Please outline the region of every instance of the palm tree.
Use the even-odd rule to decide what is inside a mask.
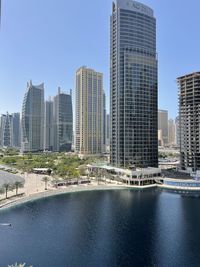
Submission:
[[[42,180],[45,184],[45,190],[47,190],[47,183],[48,183],[50,179],[46,176],[42,178]]]
[[[14,184],[14,185],[16,192],[16,197],[18,193],[18,191],[19,188],[23,188],[24,187],[24,183],[22,182],[16,181]]]
[[[96,172],[96,176],[98,184],[99,185],[100,180],[102,176],[102,170],[101,169],[97,169]]]
[[[88,185],[91,181],[92,172],[88,169],[86,169],[86,171],[88,183]]]
[[[5,189],[6,199],[9,197],[6,195],[8,195],[8,191],[12,191],[13,189],[13,185],[9,183],[5,183],[4,185],[3,183],[3,188]]]
[[[5,188],[1,187],[3,188],[0,188],[0,195],[5,193]]]

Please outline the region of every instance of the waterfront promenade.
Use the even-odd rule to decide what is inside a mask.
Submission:
[[[103,182],[99,182],[94,179],[89,184],[85,184],[65,186],[57,188],[54,187],[51,182],[48,183],[47,190],[45,190],[45,185],[42,179],[45,176],[31,173],[29,174],[25,174],[22,176],[25,180],[24,188],[20,188],[17,196],[14,195],[14,192],[8,192],[8,199],[4,199],[5,195],[0,195],[0,210],[2,210],[17,205],[43,198],[62,194],[78,192],[86,191],[105,190],[116,190],[139,189],[145,189],[158,187],[161,189],[167,189],[177,191],[183,190],[188,191],[200,191],[200,187],[196,187],[180,186],[164,184],[154,184],[141,186],[131,185],[115,181],[106,180]],[[169,180],[176,180],[174,179],[166,179]]]
[[[119,190],[125,189],[123,190],[132,189],[145,189],[154,187],[158,186],[156,184],[152,185],[140,186],[135,186],[129,185],[115,181],[105,180],[105,182],[97,182],[94,178],[90,184],[74,185],[69,186],[65,186],[57,188],[54,187],[50,181],[47,186],[48,190],[45,190],[45,185],[42,179],[45,176],[31,173],[29,174],[24,174],[23,177],[25,180],[24,188],[20,188],[18,197],[14,195],[14,192],[8,192],[8,199],[4,199],[4,195],[0,195],[0,210],[14,206],[20,204],[38,199],[55,195],[84,191],[105,190]]]

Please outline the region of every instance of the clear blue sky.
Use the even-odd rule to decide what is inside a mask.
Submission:
[[[104,73],[104,89],[109,96],[109,20],[112,0],[2,0],[2,21],[0,35],[0,113],[20,111],[27,81],[32,79],[34,84],[45,83],[46,97],[55,95],[58,86],[65,90],[75,87],[75,72],[82,64]],[[170,117],[174,118],[177,113],[177,92],[176,77],[186,73],[200,70],[200,37],[199,32],[200,18],[199,14],[200,6],[200,0],[185,1],[181,0],[142,0],[141,2],[153,8],[157,19],[157,48],[159,63],[159,108],[169,110]]]

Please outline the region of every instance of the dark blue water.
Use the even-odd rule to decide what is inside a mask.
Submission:
[[[200,266],[200,197],[187,197],[167,192],[163,192],[155,189],[145,191],[125,190],[75,193],[54,197],[33,202],[4,211],[0,211],[0,222],[12,222],[13,227],[0,227],[0,267],[16,262],[25,262],[36,267],[64,267],[89,266],[100,267],[125,266]]]

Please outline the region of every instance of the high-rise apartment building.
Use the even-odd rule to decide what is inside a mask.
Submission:
[[[197,73],[188,74],[177,79],[179,90],[179,116],[180,138],[180,151],[181,169],[189,171],[195,171],[200,169],[200,126],[199,128],[200,122],[200,72],[195,72]]]
[[[106,148],[106,96],[104,91],[103,96],[103,149],[105,152]]]
[[[8,114],[2,114],[0,118],[0,146],[5,147],[13,147],[20,148],[21,144],[20,131],[20,113],[15,113],[11,114],[7,113]]]
[[[76,151],[81,154],[86,155],[101,154],[103,150],[103,77],[102,73],[97,72],[91,69],[84,67],[82,67],[76,71],[76,116],[75,114],[76,122],[76,142],[75,140]]]
[[[21,147],[21,128],[20,117],[20,113],[14,113],[12,114],[13,120],[13,146],[19,148]]]
[[[175,145],[175,124],[173,119],[169,119],[168,122],[168,145],[173,146],[171,145]]]
[[[48,151],[52,151],[53,149],[53,143],[54,139],[53,130],[53,101],[50,100],[50,99],[47,101],[45,101],[45,113],[44,130],[44,149]]]
[[[54,138],[54,143],[53,150],[56,151],[64,151],[68,152],[71,151],[72,145],[73,124],[72,100],[72,98],[71,94],[62,93],[60,88],[58,88],[58,94],[54,97],[53,110],[53,120],[54,134],[53,132]]]
[[[1,137],[0,136],[1,142],[1,146],[4,147],[12,147],[13,145],[13,116],[8,113],[6,114],[1,115],[0,129],[0,133]]]
[[[111,161],[112,165],[123,166],[148,167],[148,166],[157,167],[158,163],[157,118],[158,109],[157,104],[157,65],[156,42],[156,21],[152,9],[138,2],[130,0],[115,0],[113,3],[111,21],[111,46],[110,54],[111,86],[110,103],[111,109],[110,113],[111,119]]]
[[[22,141],[21,148],[22,152],[34,152],[43,151],[44,147],[44,84],[43,84],[36,86],[32,84],[32,81],[29,82],[31,83],[27,83],[27,89],[24,97],[22,109]]]
[[[180,147],[180,133],[179,120],[179,116],[177,116],[175,120],[175,142],[176,146]]]
[[[168,144],[168,111],[166,110],[158,110],[158,131],[160,131],[160,135],[161,143],[162,146],[167,146]]]
[[[106,116],[106,146],[110,146],[110,116],[108,113]]]

